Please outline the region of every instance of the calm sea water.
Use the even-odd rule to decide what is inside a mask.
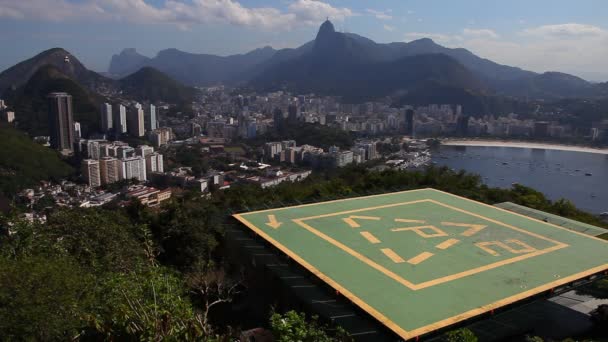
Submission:
[[[608,211],[608,155],[578,152],[537,149],[498,147],[441,146],[439,150],[433,154],[432,160],[439,165],[444,165],[457,170],[463,169],[482,176],[484,183],[490,186],[507,188],[516,183],[532,187],[544,193],[549,198],[553,200],[564,198],[568,199],[581,209],[597,214]]]

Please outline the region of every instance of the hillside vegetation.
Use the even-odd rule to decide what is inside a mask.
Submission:
[[[32,186],[43,180],[58,180],[67,176],[73,172],[73,169],[67,164],[61,160],[56,151],[40,145],[32,141],[28,136],[17,130],[6,126],[0,126],[0,192],[10,197],[14,196],[16,192],[24,188]]]

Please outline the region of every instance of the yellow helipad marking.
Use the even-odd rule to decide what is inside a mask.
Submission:
[[[520,249],[515,249],[505,243],[499,241],[495,241],[481,242],[474,244],[478,247],[482,249],[488,253],[494,256],[499,256],[501,254],[488,247],[493,246],[499,247],[508,251],[514,254],[519,254],[535,252],[536,249],[518,240],[512,239],[505,242],[509,243],[519,245],[524,248]]]
[[[430,225],[425,226],[409,227],[391,229],[392,232],[413,231],[420,236],[424,238],[440,237],[444,236],[448,236],[448,234],[440,229],[436,227],[431,225]],[[435,233],[433,234],[428,234],[423,231],[429,229],[427,230],[431,230]]]
[[[402,219],[396,219],[393,221],[397,222],[408,223],[417,223],[422,224],[427,222],[423,220]]]
[[[407,262],[411,264],[416,265],[426,260],[434,255],[433,253],[428,252],[424,252],[408,260]]]
[[[448,226],[464,227],[468,227],[469,229],[462,233],[461,234],[462,236],[469,237],[482,230],[487,227],[486,225],[472,224],[453,223],[451,222],[441,222],[441,225]]]
[[[458,243],[460,240],[452,238],[453,239],[449,239],[435,246],[436,248],[444,250]]]
[[[360,226],[355,220],[355,219],[364,220],[380,220],[380,217],[360,216],[352,216],[351,214],[351,216],[341,219],[345,222],[351,227],[354,228],[359,228]]]
[[[347,211],[301,218],[291,220],[295,223],[363,262],[401,284],[413,290],[418,290],[434,286],[506,265],[522,261],[526,259],[552,252],[569,246],[569,245],[499,221],[430,199],[423,199],[406,202],[389,204],[366,208],[355,209]],[[510,258],[450,275],[427,281],[415,284],[358,252],[306,223],[303,221],[368,211],[378,209],[408,205],[427,202],[432,203],[476,217],[516,231],[554,243],[555,246],[550,247],[530,253],[520,255]]]
[[[460,314],[406,332],[406,330],[343,286],[317,269],[291,250],[274,239],[243,217],[243,215],[255,214],[318,205],[318,203],[312,203],[298,206],[264,210],[245,214],[235,214],[234,217],[275,246],[351,300],[390,329],[406,340],[440,329],[524,299],[534,295],[591,275],[608,270],[608,263],[587,270],[537,287]],[[413,290],[424,288],[504,265],[538,255],[547,253],[567,247],[569,245],[540,236],[541,238],[559,244],[547,249],[509,259],[480,268],[451,276],[449,280],[442,278],[429,282],[415,285],[389,271],[385,273],[382,267],[372,262],[367,264],[384,273],[388,276]],[[526,216],[520,214],[431,188],[420,189],[398,192],[393,194],[413,193],[420,191],[433,191],[471,202],[496,210],[517,216],[578,235],[605,243],[608,241],[563,227]],[[431,200],[422,200],[348,211],[348,213],[374,209],[383,208],[430,201]],[[301,221],[315,217],[292,220],[292,221],[330,242],[331,241],[316,233],[314,229]],[[360,197],[324,202],[324,204],[361,199]],[[498,224],[515,230],[519,229],[501,222],[494,221]],[[371,198],[388,195],[386,194],[366,196],[362,198]],[[450,208],[467,213],[472,213],[447,205],[443,205]],[[345,250],[357,258],[358,252]],[[317,216],[326,217],[337,215],[334,213]],[[493,222],[489,218],[473,215],[487,220]],[[537,235],[525,231],[531,235]],[[362,255],[358,255],[365,259]]]
[[[371,243],[373,244],[377,244],[382,242],[371,233],[366,231],[364,231],[359,233]]]
[[[279,222],[278,221],[275,216],[276,215],[268,215],[268,223],[267,221],[266,225],[274,229],[278,229],[282,224],[283,223]]]
[[[402,263],[406,261],[403,259],[391,249],[389,248],[385,248],[380,250],[395,263]]]

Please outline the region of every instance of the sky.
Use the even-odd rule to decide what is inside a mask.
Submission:
[[[538,72],[555,71],[567,72],[593,81],[608,81],[608,0],[602,0],[276,0],[0,0],[0,71],[47,49],[58,46],[67,49],[92,70],[107,71],[111,57],[125,48],[136,48],[140,53],[152,57],[161,50],[173,47],[187,52],[225,55],[241,53],[269,45],[275,48],[297,47],[313,39],[320,24],[328,17],[340,31],[356,33],[382,43],[407,41],[427,37],[444,46],[465,48],[480,56],[497,62]]]

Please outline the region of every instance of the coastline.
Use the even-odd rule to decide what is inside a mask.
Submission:
[[[603,149],[572,145],[564,145],[552,143],[539,143],[533,142],[511,141],[484,140],[462,139],[447,139],[441,141],[441,145],[452,146],[464,146],[487,147],[502,147],[519,148],[538,149],[555,150],[603,154],[608,155],[608,148]]]

